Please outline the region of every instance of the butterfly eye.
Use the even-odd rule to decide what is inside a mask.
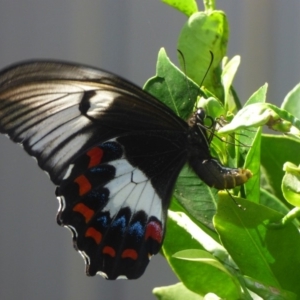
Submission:
[[[198,122],[204,123],[204,121],[206,117],[206,113],[204,109],[202,108],[198,108],[195,114]]]

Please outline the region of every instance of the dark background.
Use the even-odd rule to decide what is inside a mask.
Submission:
[[[127,78],[141,86],[147,79],[155,74],[156,57],[159,49],[164,46],[172,60],[176,63],[176,39],[186,17],[157,0],[132,0],[120,1],[98,0],[53,0],[49,1],[33,0],[12,1],[2,0],[0,4],[0,68],[24,59],[46,58],[75,61],[106,69]],[[22,150],[4,137],[0,137],[0,269],[0,299],[89,299],[107,300],[112,299],[154,299],[150,292],[154,287],[176,283],[177,280],[164,260],[158,255],[153,258],[144,276],[137,281],[126,281],[108,282],[99,277],[89,278],[85,276],[83,259],[72,248],[70,232],[56,225],[55,217],[58,205],[54,195],[54,188],[48,178]],[[229,20],[231,31],[228,56],[239,54],[243,57],[234,85],[239,95],[244,101],[256,90],[267,81],[270,85],[267,101],[279,104],[287,92],[300,81],[300,7],[299,0],[281,1],[239,1],[222,0],[217,7],[226,11]]]

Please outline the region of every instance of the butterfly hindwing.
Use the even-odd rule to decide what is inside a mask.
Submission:
[[[72,230],[76,248],[82,253],[86,260],[88,275],[94,275],[98,272],[107,278],[114,279],[123,276],[132,279],[141,276],[145,269],[151,256],[159,251],[164,236],[166,212],[169,202],[170,194],[173,187],[174,181],[169,175],[175,172],[171,164],[158,171],[161,166],[157,161],[165,158],[153,154],[149,143],[147,152],[143,144],[144,135],[135,136],[141,143],[132,143],[132,135],[111,140],[91,149],[84,155],[75,161],[68,176],[57,190],[57,195],[61,203],[58,218],[58,224],[68,226]],[[144,163],[153,164],[145,174],[141,169],[146,169]],[[181,155],[176,154],[174,158],[178,159]],[[166,153],[160,152],[169,156],[173,153]],[[165,140],[166,145],[172,142]],[[158,179],[161,175],[165,179]],[[181,159],[185,156],[182,152]]]

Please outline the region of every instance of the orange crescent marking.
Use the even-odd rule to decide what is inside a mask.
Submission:
[[[78,184],[79,188],[79,195],[81,196],[85,194],[90,191],[92,187],[89,181],[84,175],[80,175],[73,181]]]
[[[94,148],[93,148],[86,153],[89,157],[90,159],[89,163],[88,168],[91,168],[99,164],[100,164],[101,161],[103,156],[103,150],[101,148],[97,147],[96,147]]]
[[[111,257],[115,257],[116,253],[116,252],[113,248],[109,246],[105,246],[103,249],[103,254],[107,254],[111,256]]]
[[[124,258],[130,258],[134,260],[136,260],[138,258],[138,254],[136,250],[132,249],[127,249],[123,251],[121,257]]]
[[[90,221],[90,220],[93,216],[94,215],[94,211],[82,203],[80,203],[76,204],[73,208],[73,211],[77,212],[81,214],[82,214],[85,219],[85,221],[86,223]]]
[[[90,237],[94,239],[96,243],[96,244],[100,244],[101,240],[102,240],[102,236],[101,232],[97,231],[95,228],[91,227],[89,227],[86,232],[85,235],[86,237]]]

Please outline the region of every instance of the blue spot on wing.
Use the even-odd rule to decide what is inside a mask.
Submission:
[[[111,224],[112,229],[114,227],[119,227],[122,232],[124,232],[125,228],[127,227],[127,223],[128,223],[125,216],[123,216],[125,215],[121,216],[113,221],[112,226]]]
[[[143,238],[145,232],[144,227],[141,223],[141,222],[138,221],[134,223],[130,226],[128,231],[130,235],[135,236],[139,238]]]
[[[105,228],[107,228],[109,225],[109,218],[107,216],[103,215],[97,218],[97,222],[99,222],[99,224]]]
[[[99,145],[102,150],[103,148],[104,154],[102,161],[103,162],[107,162],[115,160],[121,158],[123,154],[123,151],[121,146],[119,143],[112,141],[108,141],[110,142],[106,142],[100,145]]]
[[[100,205],[103,205],[107,203],[109,195],[109,190],[105,188],[100,188],[99,190],[95,189],[91,190],[87,196],[86,196],[89,200],[94,201],[100,202]]]
[[[110,175],[113,176],[115,175],[115,168],[113,166],[109,165],[99,165],[101,166],[97,166],[90,169],[89,170],[90,173],[102,174],[106,176]]]

